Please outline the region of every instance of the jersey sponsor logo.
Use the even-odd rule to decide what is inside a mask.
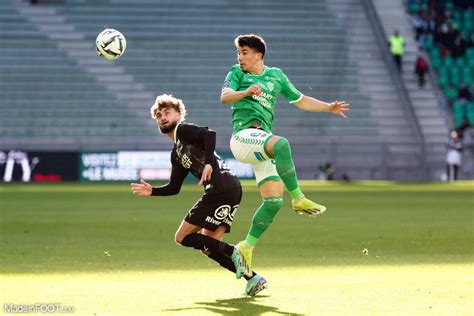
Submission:
[[[189,169],[190,169],[190,168],[192,164],[192,163],[189,157],[185,154],[183,154],[183,156],[181,158],[181,163],[184,168]]]
[[[239,204],[236,204],[238,205],[234,205],[232,208],[232,211],[230,213],[228,217],[231,221],[233,220],[236,212],[238,210]]]
[[[207,222],[218,226],[221,225],[221,221],[219,221],[210,216],[207,216],[205,220]]]
[[[248,136],[255,137],[260,137],[264,138],[268,136],[270,134],[268,134],[264,132],[253,132]]]
[[[232,224],[232,219],[226,218],[221,221],[219,221],[210,216],[207,216],[205,220],[205,221],[214,225],[219,226],[223,224],[221,223],[227,224],[225,225],[231,226]]]
[[[224,224],[228,225],[230,227],[234,218],[236,212],[239,206],[238,204],[232,207],[229,205],[223,205],[217,208],[215,212],[213,217],[211,216],[207,216],[205,220],[207,222],[217,226]]]
[[[226,217],[223,221],[223,223],[224,223],[229,226],[233,225],[232,224],[232,221],[227,218]]]
[[[273,98],[274,97],[270,94],[266,93],[262,91],[261,96],[269,100],[272,100]]]
[[[231,210],[231,206],[229,205],[222,205],[215,210],[214,215],[214,216],[216,219],[221,221],[229,215]]]
[[[267,101],[264,97],[255,95],[252,95],[252,98],[257,101],[259,102],[259,104],[266,108],[271,108],[271,103]]]

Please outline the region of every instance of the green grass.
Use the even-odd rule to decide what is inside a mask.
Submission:
[[[187,211],[201,195],[201,189],[192,184],[185,186],[178,197],[139,198],[131,195],[127,184],[0,184],[0,304],[13,303],[60,302],[64,305],[74,305],[77,315],[155,315],[160,313],[258,315],[267,313],[322,314],[448,314],[465,315],[474,313],[473,247],[474,243],[474,182],[451,184],[401,184],[386,182],[363,182],[352,184],[305,182],[303,189],[306,195],[327,206],[329,212],[320,218],[312,219],[294,214],[289,208],[289,199],[254,251],[254,268],[269,280],[270,288],[255,299],[245,299],[238,296],[244,283],[197,252],[174,244],[174,233]],[[249,181],[244,188],[244,196],[231,232],[225,239],[233,244],[244,237],[253,214],[260,201],[255,185]],[[368,256],[362,253],[363,248],[368,248]]]

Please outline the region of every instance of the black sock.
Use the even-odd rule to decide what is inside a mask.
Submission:
[[[236,269],[234,264],[230,257],[229,257],[224,254],[223,254],[216,252],[212,252],[207,256],[212,259],[218,263],[223,267],[234,273],[236,273]],[[252,272],[252,276],[248,278],[245,274],[244,277],[247,281],[257,274],[253,270]]]
[[[232,255],[234,248],[233,246],[205,235],[197,233],[192,234],[188,235],[182,240],[181,245],[188,247],[192,247],[198,250],[205,250],[211,253],[207,256],[212,259],[218,263],[223,267],[234,273],[236,273],[235,265],[230,257]],[[247,281],[257,274],[252,271],[252,277],[243,276]]]
[[[229,257],[233,254],[234,247],[224,242],[215,239],[205,235],[197,233],[193,233],[188,235],[182,240],[181,245],[188,247],[192,247],[196,249],[201,250],[207,251],[213,253],[221,253],[226,255]]]

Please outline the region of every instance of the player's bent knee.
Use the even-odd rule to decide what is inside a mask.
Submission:
[[[287,152],[291,152],[291,147],[289,142],[285,137],[275,136],[267,143],[267,150],[274,158],[278,153]]]
[[[274,155],[274,147],[276,143],[282,137],[274,135],[272,136],[270,136],[270,138],[267,142],[265,146],[266,151],[273,157]]]
[[[182,242],[185,237],[186,236],[180,233],[181,232],[176,232],[175,237],[175,241],[178,245],[182,245]]]
[[[280,137],[278,141],[275,144],[274,149],[275,147],[279,149],[281,148],[284,149],[291,149],[291,147],[289,141],[284,137]]]

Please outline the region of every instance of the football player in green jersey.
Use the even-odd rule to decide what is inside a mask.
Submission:
[[[232,103],[232,115],[233,133],[230,143],[231,150],[236,159],[242,162],[251,164],[255,173],[256,179],[263,202],[254,215],[250,229],[245,240],[240,242],[237,246],[245,260],[250,274],[251,268],[252,250],[263,233],[270,225],[283,204],[283,186],[287,189],[292,199],[292,206],[294,211],[300,214],[306,214],[312,217],[317,216],[325,212],[327,208],[306,198],[299,187],[295,168],[292,158],[290,144],[286,138],[272,134],[272,127],[275,114],[274,110],[279,92],[283,95],[287,101],[304,111],[317,112],[329,112],[347,119],[345,112],[351,108],[348,103],[341,101],[327,103],[305,95],[296,89],[282,70],[278,68],[264,66],[264,57],[266,50],[266,45],[264,39],[257,35],[239,35],[235,40],[237,51],[238,64],[232,67],[225,80],[221,95],[221,103]]]

